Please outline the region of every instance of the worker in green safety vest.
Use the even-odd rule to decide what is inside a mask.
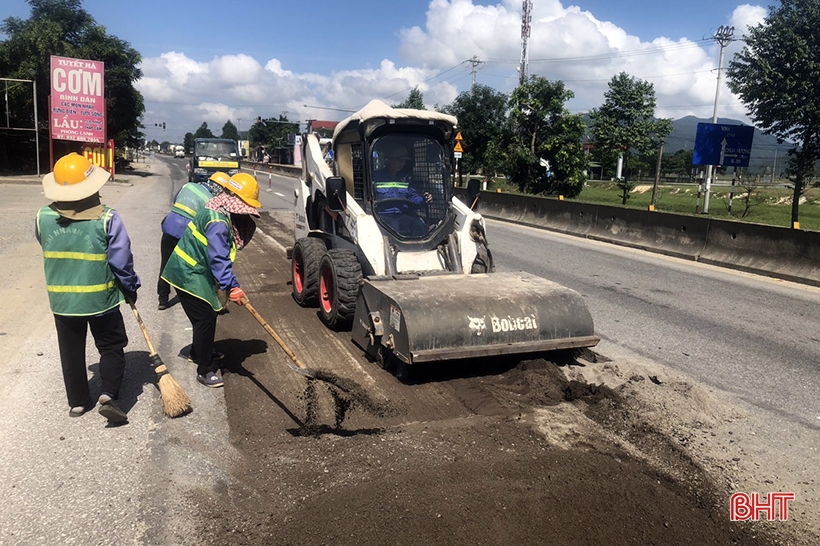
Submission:
[[[54,202],[39,210],[36,217],[35,234],[42,247],[48,298],[55,322],[64,382],[70,409],[69,416],[79,417],[94,407],[87,376],[85,351],[87,333],[90,329],[100,356],[99,372],[102,392],[98,397],[99,411],[111,424],[122,424],[128,420],[118,401],[125,365],[124,349],[128,341],[119,305],[124,301],[135,302],[141,282],[135,272],[129,238],[122,220],[115,210],[101,204],[99,191],[109,178],[109,173],[91,164],[88,159],[72,152],[57,161],[53,171],[43,178],[44,196]]]
[[[160,246],[161,262],[159,271],[162,271],[190,221],[194,219],[198,211],[212,198],[220,194],[230,176],[223,172],[216,172],[206,181],[199,183],[192,182],[184,184],[175,197],[171,211],[166,215],[161,224],[162,234]],[[158,310],[164,310],[169,307],[170,285],[159,275],[157,284]]]
[[[223,386],[223,381],[218,372],[221,354],[214,351],[217,316],[224,308],[228,299],[240,305],[246,296],[232,270],[237,251],[247,245],[256,230],[252,216],[259,217],[259,187],[254,177],[246,173],[238,173],[229,178],[224,187],[224,192],[208,201],[188,225],[162,272],[161,277],[173,287],[192,326],[192,341],[189,359],[197,364],[197,380],[205,386],[214,388]]]

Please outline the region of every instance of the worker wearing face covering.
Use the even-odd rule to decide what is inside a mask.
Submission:
[[[209,200],[187,227],[163,271],[161,277],[175,288],[185,313],[192,325],[193,335],[190,359],[197,364],[197,379],[203,385],[214,388],[223,386],[214,357],[214,344],[217,316],[224,309],[228,299],[240,305],[245,295],[233,271],[233,265],[237,252],[249,243],[256,228],[253,217],[259,217],[259,187],[255,179],[247,173],[237,173],[225,183],[223,193]]]

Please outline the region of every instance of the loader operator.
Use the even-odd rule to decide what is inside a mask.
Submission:
[[[162,234],[160,249],[161,257],[160,271],[161,273],[190,221],[194,219],[198,211],[212,198],[220,194],[229,177],[226,173],[216,172],[206,181],[199,183],[189,182],[182,187],[175,197],[171,211],[166,215],[161,224]],[[157,284],[158,306],[159,311],[169,308],[170,285],[159,275]]]
[[[37,212],[35,235],[42,248],[49,303],[54,317],[63,376],[71,417],[79,417],[94,407],[90,391],[86,367],[86,340],[89,327],[100,355],[99,368],[101,388],[99,413],[114,425],[125,423],[128,417],[117,402],[126,364],[124,348],[129,343],[119,306],[123,301],[136,302],[140,280],[135,272],[129,237],[122,220],[115,210],[101,204],[99,191],[109,178],[109,172],[94,166],[86,157],[71,152],[56,162],[52,173],[47,174],[42,181],[45,198],[54,201]]]
[[[432,202],[432,195],[426,192],[421,195],[410,185],[412,169],[409,164],[410,158],[405,148],[399,145],[389,148],[386,154],[386,167],[374,173],[374,179],[375,199],[379,216],[388,226],[401,235],[417,238],[428,234],[429,226],[417,215],[415,205]],[[397,202],[385,204],[383,208],[378,207],[379,200],[396,199],[406,200],[406,203]]]
[[[253,236],[256,226],[251,216],[259,217],[259,187],[254,177],[246,173],[238,173],[229,178],[223,186],[224,192],[209,200],[187,227],[161,274],[162,278],[175,288],[185,313],[192,325],[193,335],[191,350],[189,359],[197,364],[197,380],[205,386],[214,388],[223,386],[223,379],[216,373],[219,367],[214,358],[214,341],[218,313],[224,309],[228,299],[242,306],[245,295],[233,271],[233,264],[237,250],[244,248]],[[222,185],[219,179],[215,181]]]

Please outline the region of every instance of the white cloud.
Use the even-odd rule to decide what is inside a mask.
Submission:
[[[492,5],[476,5],[473,0],[430,0],[423,29],[417,26],[398,30],[399,50],[403,60],[383,59],[377,67],[340,71],[328,74],[295,71],[274,57],[263,62],[245,54],[218,56],[207,62],[198,62],[179,52],[167,52],[156,58],[145,59],[142,65],[144,76],[137,85],[155,116],[177,117],[181,133],[195,130],[203,120],[217,131],[226,120],[247,119],[241,126],[257,116],[277,116],[284,111],[292,121],[319,117],[339,119],[346,113],[308,109],[304,105],[356,110],[374,97],[393,103],[403,101],[410,89],[418,85],[428,106],[449,104],[470,82],[470,65],[463,62],[475,55],[483,62],[477,81],[508,93],[515,86],[520,50],[521,0],[502,0]],[[714,100],[719,47],[712,41],[672,40],[662,36],[647,42],[577,6],[565,6],[560,0],[540,0],[534,4],[529,45],[529,73],[564,81],[577,96],[569,105],[574,111],[585,111],[601,105],[610,78],[622,71],[653,83],[658,101],[658,115],[675,118],[690,114],[710,118]],[[724,24],[734,26],[740,36],[748,25],[762,21],[768,11],[761,6],[739,5]],[[742,106],[723,85],[721,93],[719,116],[746,120]],[[728,47],[725,64],[741,44],[738,40]]]
[[[738,33],[742,35],[746,33],[746,28],[750,26],[754,26],[762,22],[768,13],[767,9],[761,6],[756,6],[746,4],[738,6],[733,12],[729,26],[734,26],[736,30],[736,34]]]

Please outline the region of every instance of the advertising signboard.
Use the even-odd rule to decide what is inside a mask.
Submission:
[[[104,62],[51,56],[51,83],[50,128],[52,139],[105,144]]]

